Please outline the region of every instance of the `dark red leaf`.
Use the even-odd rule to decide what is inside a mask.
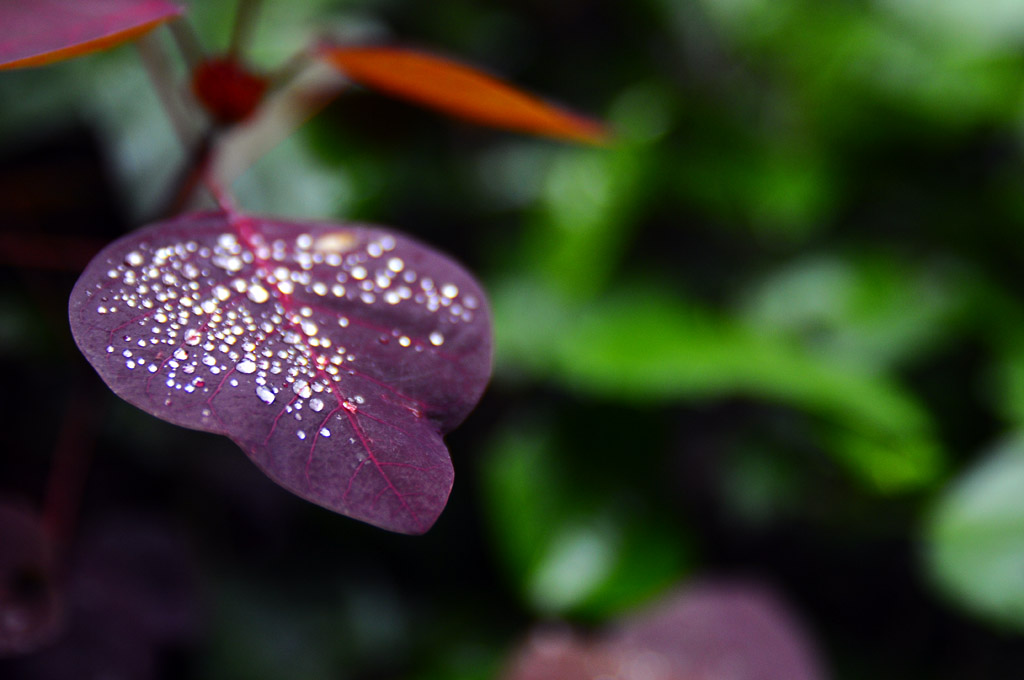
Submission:
[[[476,69],[439,57],[407,49],[360,47],[323,47],[320,55],[355,82],[373,89],[485,125],[590,143],[604,143],[608,137],[607,129],[595,121],[550,105]]]
[[[62,609],[54,583],[54,557],[51,543],[43,528],[40,518],[34,513],[18,505],[0,503],[0,657],[23,654],[33,651],[51,642],[59,630],[62,619]]]
[[[167,0],[11,0],[0,2],[0,69],[36,66],[71,58],[111,47],[133,39],[154,28],[160,23],[183,13],[184,8]]]
[[[405,236],[384,228],[324,223],[299,223],[213,213],[190,215],[144,228],[110,245],[92,261],[73,290],[70,305],[71,328],[79,347],[113,391],[131,403],[173,424],[228,435],[275,481],[312,502],[384,528],[405,533],[426,532],[443,509],[452,485],[453,469],[441,436],[462,421],[479,399],[491,371],[490,315],[480,285],[452,261]]]

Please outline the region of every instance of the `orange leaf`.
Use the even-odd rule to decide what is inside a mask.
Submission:
[[[184,8],[166,0],[4,0],[0,4],[0,69],[8,69],[37,66],[68,59],[115,46],[138,37],[163,22],[183,13]]]
[[[601,123],[548,104],[476,69],[439,57],[407,49],[363,47],[327,47],[320,48],[320,56],[340,70],[352,81],[376,90],[481,124],[595,144],[608,141],[608,131]]]

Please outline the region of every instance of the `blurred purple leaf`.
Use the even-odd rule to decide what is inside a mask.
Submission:
[[[567,631],[542,632],[534,636],[513,662],[504,680],[581,680],[599,677],[620,680],[823,680],[826,676],[806,635],[785,606],[770,591],[744,583],[700,584],[666,598],[647,611],[621,622],[612,630],[595,640],[585,640]]]
[[[454,472],[441,436],[461,422],[477,402],[490,375],[492,333],[486,300],[477,282],[454,262],[409,238],[384,228],[326,223],[304,223],[209,213],[188,215],[141,229],[111,244],[90,263],[71,294],[70,323],[79,348],[115,393],[143,410],[181,426],[227,435],[274,481],[314,503],[383,528],[404,533],[423,533],[433,524],[447,502]]]
[[[0,69],[39,66],[105,49],[133,39],[154,28],[161,23],[183,13],[183,7],[167,0],[20,0],[0,2]]]
[[[112,678],[151,680],[168,676],[165,662],[168,654],[185,648],[196,639],[201,617],[197,594],[197,577],[187,547],[178,535],[160,521],[121,516],[109,519],[83,534],[68,573],[66,592],[68,623],[65,633],[52,645],[35,653],[0,661],[0,677],[12,680],[102,680]]]
[[[620,680],[619,675],[614,675],[614,661],[599,645],[590,643],[568,630],[541,630],[534,633],[513,659],[507,672],[501,676],[501,680],[592,680],[596,678]],[[656,680],[669,680],[661,677]]]
[[[172,644],[193,638],[200,618],[196,589],[196,576],[189,549],[180,535],[165,522],[152,518],[138,518],[125,512],[106,519],[84,534],[69,577],[69,604],[108,620],[118,619],[133,630],[133,636],[158,644]]]
[[[0,657],[24,654],[44,646],[52,641],[59,631],[63,617],[62,607],[55,584],[53,548],[39,517],[33,512],[19,505],[4,502],[0,507]]]
[[[631,658],[642,664],[647,660],[690,675],[671,676],[718,680],[818,680],[825,677],[812,646],[801,626],[782,601],[766,588],[745,583],[703,583],[671,596],[635,618],[625,622],[611,640],[626,665]]]

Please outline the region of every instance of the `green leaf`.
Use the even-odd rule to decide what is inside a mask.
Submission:
[[[943,493],[927,521],[927,565],[938,587],[950,598],[976,615],[1024,632],[1024,432],[998,445]]]
[[[524,369],[588,395],[642,404],[678,400],[713,399],[742,394],[797,408],[820,419],[828,450],[871,487],[887,493],[920,487],[936,480],[944,464],[928,413],[911,395],[892,379],[847,366],[805,348],[793,340],[764,333],[647,286],[621,286],[616,293],[587,304],[562,303],[543,288],[522,280],[493,288],[500,372],[515,374]]]
[[[544,179],[541,199],[524,238],[522,260],[530,263],[530,269],[563,295],[584,299],[605,288],[610,282],[617,266],[626,252],[627,240],[639,217],[655,169],[653,153],[639,144],[624,143],[611,150],[566,149],[554,155]]]
[[[749,295],[742,314],[749,323],[768,333],[784,334],[823,356],[872,372],[877,372],[918,359],[954,336],[969,304],[966,283],[969,279],[963,267],[950,266],[948,262],[916,263],[883,255],[874,254],[858,257],[823,255],[804,257],[772,273]]]
[[[614,468],[622,466],[621,456],[611,461],[587,461],[588,470],[573,470],[575,464],[548,423],[536,422],[510,427],[498,437],[483,464],[486,510],[497,552],[528,607],[546,616],[568,614],[590,618],[604,618],[635,606],[678,581],[688,561],[686,534],[662,520],[650,505],[638,499]]]

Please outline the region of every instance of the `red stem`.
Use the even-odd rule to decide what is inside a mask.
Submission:
[[[64,553],[74,532],[96,440],[97,404],[102,402],[89,390],[79,387],[72,392],[59,427],[46,488],[43,509],[43,523],[54,542],[58,559]]]

